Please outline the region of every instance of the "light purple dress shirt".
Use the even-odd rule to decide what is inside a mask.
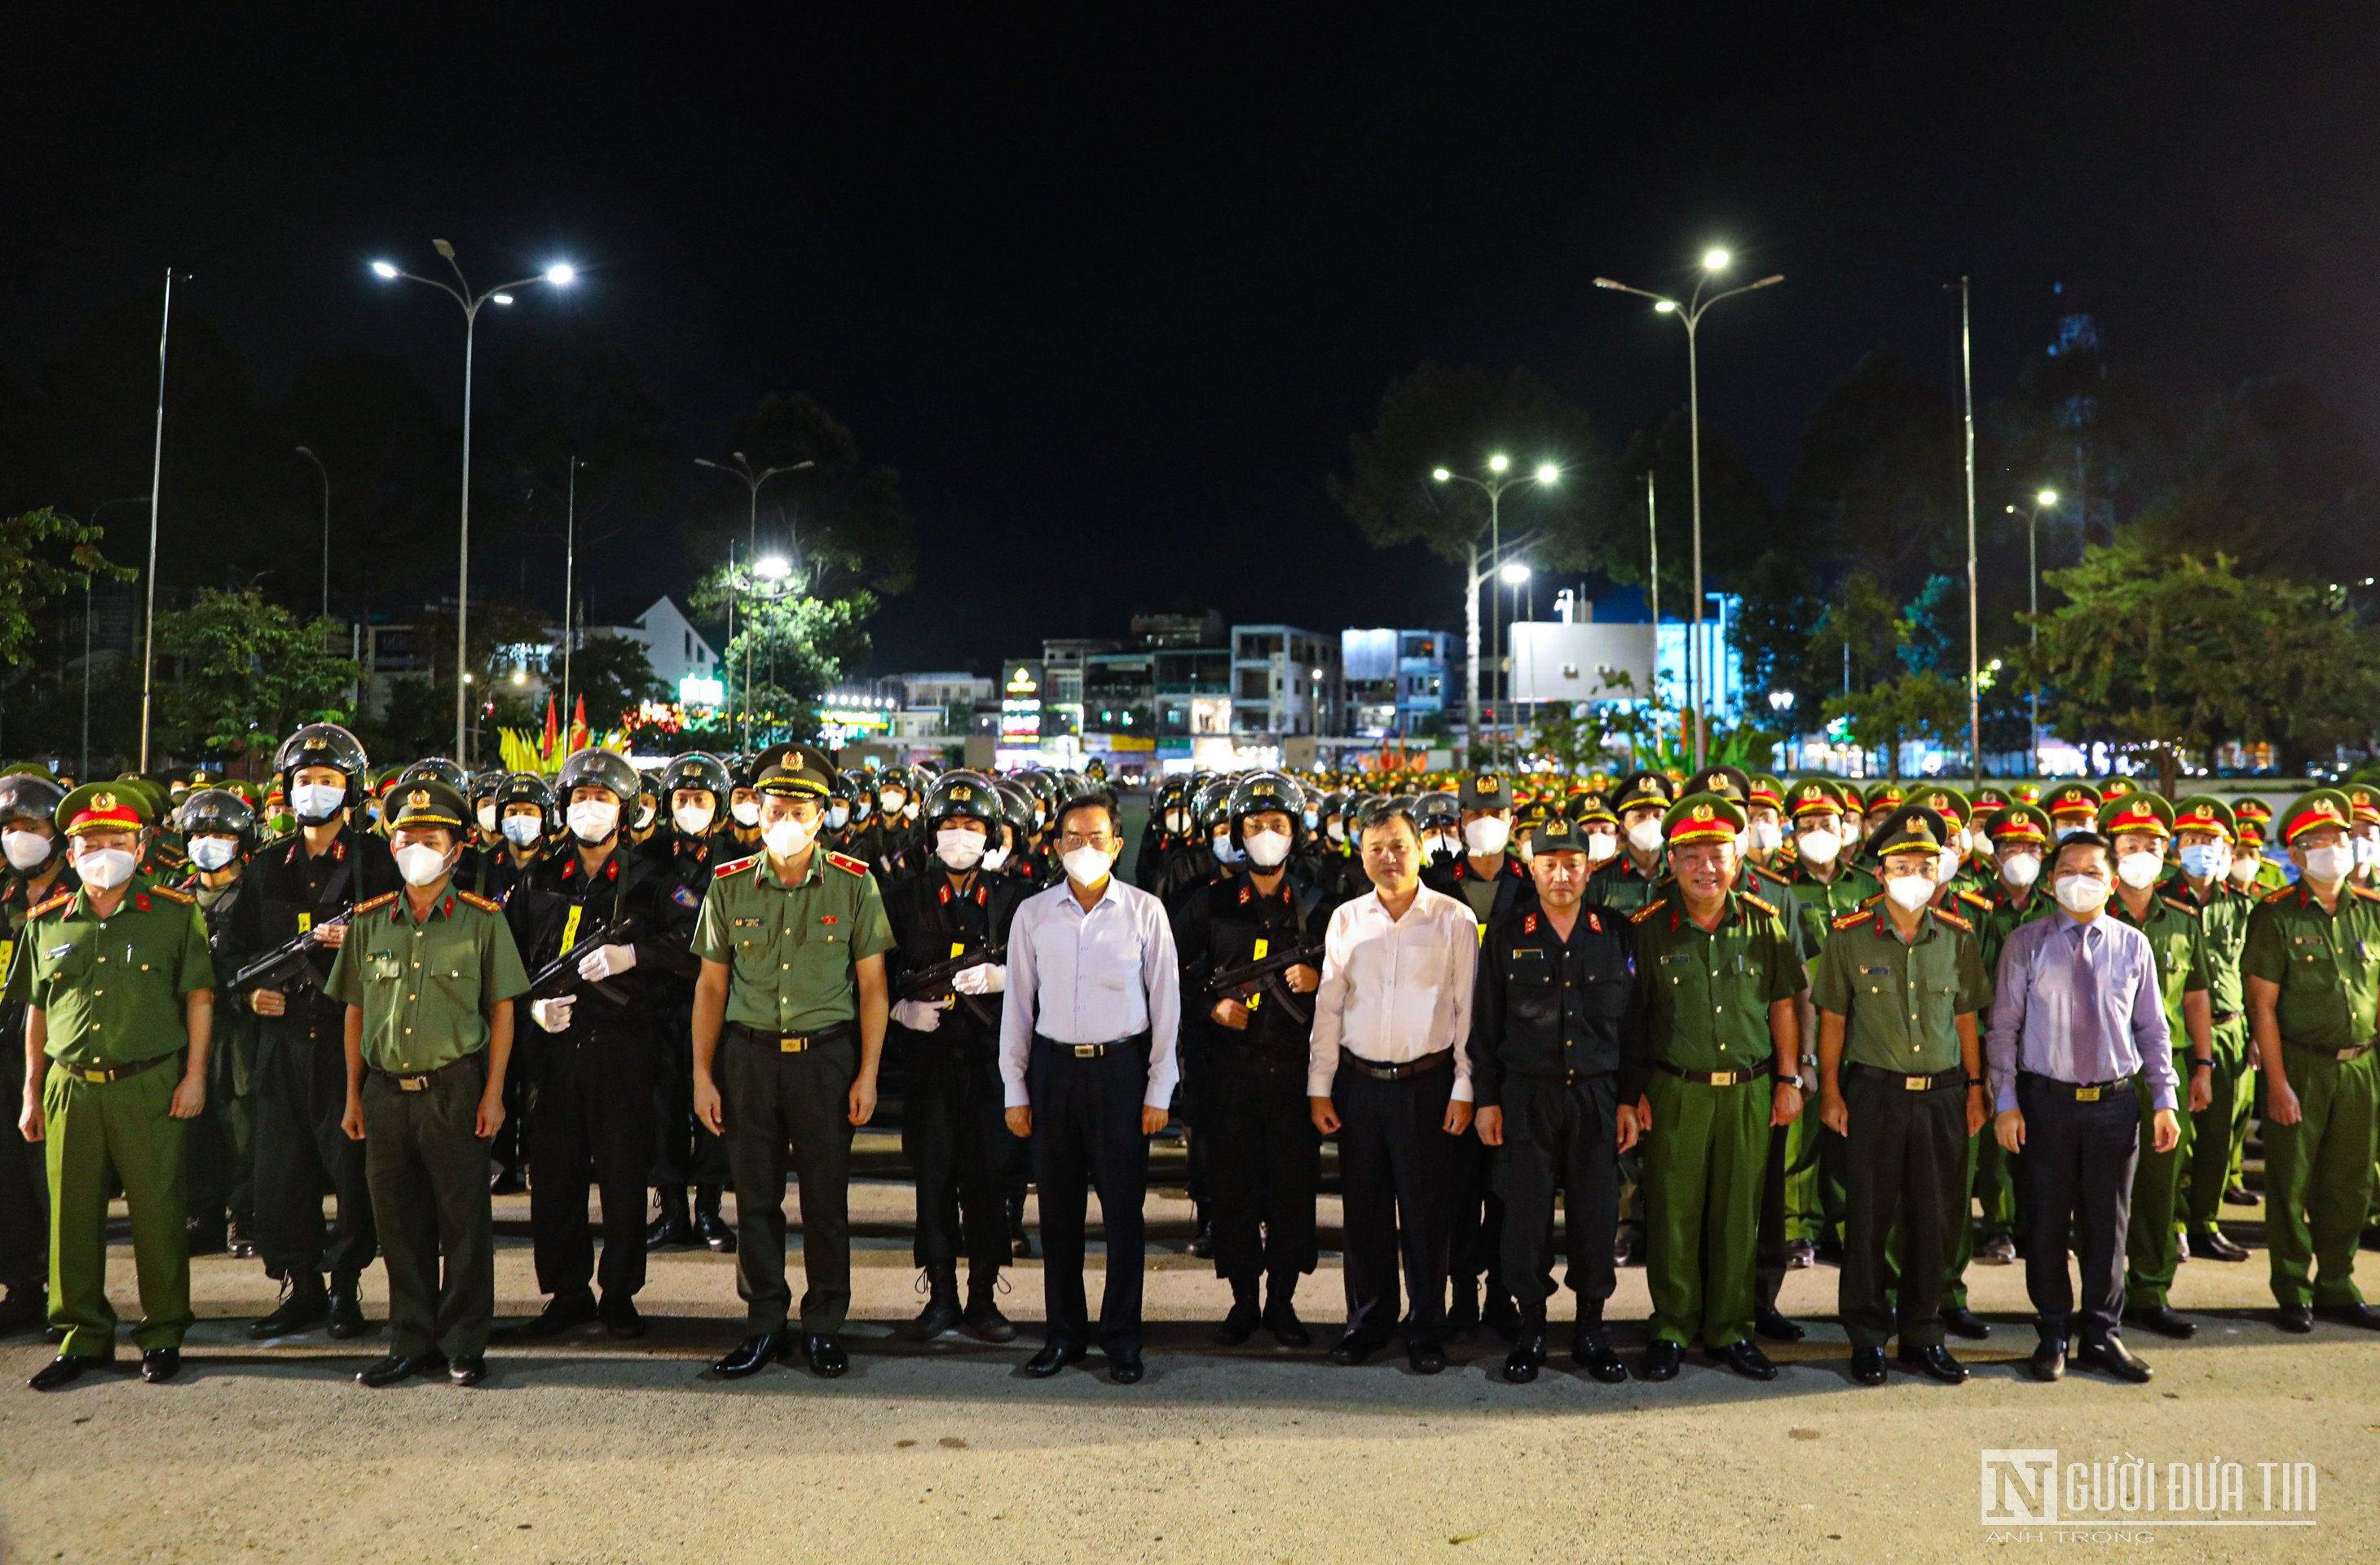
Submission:
[[[2140,1075],[2154,1109],[2175,1110],[2178,1095],[2169,1029],[2159,992],[2152,947],[2143,932],[2107,913],[2086,923],[2056,907],[2010,933],[2000,955],[1985,1049],[1990,1090],[1997,1112],[2017,1109],[2016,1080],[2020,1071],[2081,1086]]]
[[[1160,899],[1109,876],[1100,899],[1087,912],[1075,898],[1071,880],[1048,888],[1020,904],[1010,928],[999,1056],[1006,1107],[1029,1106],[1026,1072],[1034,1033],[1064,1044],[1107,1043],[1148,1031],[1150,1042],[1145,1105],[1169,1107],[1179,1075],[1176,1049],[1180,1008],[1180,971],[1170,923]]]

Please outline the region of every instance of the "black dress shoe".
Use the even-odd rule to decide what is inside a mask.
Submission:
[[[1279,1344],[1285,1347],[1299,1348],[1309,1346],[1312,1340],[1310,1331],[1298,1316],[1289,1295],[1276,1291],[1269,1299],[1262,1323]]]
[[[2195,1323],[2178,1314],[2166,1305],[2131,1307],[2121,1312],[2124,1324],[2138,1326],[2171,1339],[2183,1340],[2194,1337],[2197,1328]]]
[[[822,1378],[836,1378],[844,1375],[850,1367],[847,1353],[835,1336],[829,1334],[809,1334],[805,1338],[804,1353],[813,1373]]]
[[[2043,1339],[2033,1353],[2029,1361],[2032,1372],[2036,1379],[2046,1382],[2055,1381],[2062,1377],[2065,1372],[2067,1357],[2065,1341],[2058,1339]]]
[[[1788,1244],[1786,1264],[1788,1269],[1805,1269],[1814,1266],[1815,1259],[1815,1248],[1813,1242],[1806,1240],[1794,1240]]]
[[[329,1319],[330,1299],[320,1274],[298,1271],[285,1280],[284,1294],[278,1306],[265,1316],[251,1323],[247,1331],[253,1340],[266,1340],[304,1330]]]
[[[1386,1344],[1385,1334],[1366,1330],[1348,1332],[1329,1351],[1328,1357],[1331,1363],[1344,1366],[1361,1365]]]
[[[1220,1345],[1235,1347],[1246,1343],[1262,1319],[1262,1315],[1252,1299],[1237,1299],[1213,1333],[1214,1339]]]
[[[688,1207],[686,1189],[680,1187],[657,1187],[658,1214],[649,1225],[646,1233],[646,1245],[649,1250],[686,1245],[698,1242]]]
[[[1657,1339],[1646,1348],[1638,1372],[1641,1378],[1649,1381],[1667,1381],[1676,1378],[1682,1360],[1682,1350],[1680,1344],[1666,1339]]]
[[[363,1334],[368,1327],[361,1310],[357,1282],[351,1280],[344,1287],[333,1286],[327,1296],[326,1329],[333,1339],[349,1340]]]
[[[144,1382],[159,1383],[174,1377],[180,1366],[180,1353],[177,1347],[162,1347],[143,1351],[140,1376]]]
[[[1110,1379],[1112,1383],[1120,1385],[1136,1384],[1144,1378],[1145,1367],[1139,1351],[1130,1349],[1111,1349],[1108,1353]]]
[[[1423,1375],[1435,1375],[1443,1371],[1447,1363],[1444,1348],[1437,1337],[1427,1334],[1416,1334],[1408,1340],[1409,1363],[1415,1373]]]
[[[2234,1184],[2226,1187],[2221,1199],[2223,1205],[2242,1207],[2253,1207],[2259,1199],[2240,1185]]]
[[[1064,1367],[1081,1361],[1087,1352],[1083,1346],[1063,1338],[1050,1338],[1024,1366],[1024,1373],[1033,1378],[1048,1378],[1060,1373]]]
[[[1502,1366],[1501,1377],[1509,1384],[1527,1384],[1536,1381],[1545,1362],[1547,1351],[1546,1329],[1542,1319],[1523,1322],[1516,1335],[1514,1343]]]
[[[2296,1334],[2305,1334],[2313,1331],[2313,1318],[2312,1306],[2306,1303],[2280,1305],[2276,1312],[2276,1323],[2281,1330]]]
[[[253,1240],[248,1231],[248,1225],[235,1217],[227,1226],[225,1237],[225,1253],[234,1259],[255,1259],[257,1253]]]
[[[2370,1330],[2380,1330],[2380,1312],[2368,1304],[2358,1302],[2345,1304],[2318,1306],[2314,1312],[2324,1320]]]
[[[1196,1211],[1196,1226],[1194,1234],[1185,1246],[1190,1255],[1203,1258],[1211,1258],[1214,1246],[1212,1220],[1203,1205]]]
[[[2115,1377],[2135,1385],[2151,1380],[2152,1371],[2145,1363],[2133,1355],[2119,1338],[2111,1336],[2100,1341],[2082,1341],[2075,1356],[2083,1364],[2096,1367]]]
[[[64,1342],[67,1335],[67,1328],[51,1325],[43,1327],[42,1337],[45,1343],[55,1346]]]
[[[1600,1383],[1614,1384],[1625,1380],[1627,1373],[1625,1365],[1612,1348],[1599,1323],[1580,1323],[1575,1328],[1573,1359],[1592,1378]]]
[[[1633,1234],[1623,1233],[1615,1239],[1613,1252],[1615,1267],[1623,1268],[1643,1265],[1645,1245],[1641,1238]]]
[[[1947,1384],[1961,1384],[1969,1378],[1969,1369],[1952,1355],[1946,1346],[1936,1344],[1912,1347],[1903,1344],[1897,1354],[1900,1363],[1933,1379]]]
[[[728,1355],[711,1365],[712,1371],[722,1378],[739,1378],[757,1373],[779,1358],[786,1344],[784,1331],[781,1329],[747,1336]]]
[[[1940,1321],[1947,1330],[1964,1339],[1978,1341],[1987,1339],[1990,1334],[1990,1326],[1972,1310],[1963,1306],[1942,1308],[1938,1313]]]
[[[1985,1236],[1976,1247],[1973,1259],[1988,1265],[2009,1265],[2016,1259],[2016,1247],[2012,1235],[2002,1232],[1996,1232]]]
[[[1886,1382],[1888,1371],[1885,1353],[1881,1347],[1854,1347],[1852,1357],[1852,1376],[1861,1385],[1876,1386]]]
[[[1803,1341],[1806,1330],[1771,1305],[1762,1305],[1755,1308],[1755,1330],[1760,1336],[1774,1341],[1790,1342]]]
[[[447,1361],[441,1355],[428,1354],[419,1357],[393,1354],[372,1364],[358,1374],[357,1378],[361,1385],[373,1389],[388,1388],[418,1376],[437,1375],[447,1368]]]
[[[646,1325],[631,1296],[607,1294],[601,1299],[598,1311],[599,1316],[608,1334],[615,1339],[631,1340],[642,1338],[646,1333]]]
[[[1778,1373],[1777,1367],[1749,1338],[1726,1344],[1713,1351],[1712,1356],[1738,1373],[1755,1380],[1767,1381],[1775,1379]]]
[[[522,1194],[527,1187],[517,1169],[508,1167],[497,1169],[489,1181],[491,1196],[514,1195]]]
[[[2201,1232],[2192,1240],[2196,1252],[2211,1259],[2233,1263],[2245,1262],[2251,1258],[2252,1252],[2217,1230]]]
[[[1489,1293],[1483,1306],[1480,1316],[1482,1324],[1509,1341],[1514,1340],[1522,1328],[1523,1320],[1516,1302],[1510,1294]]]
[[[55,1390],[70,1384],[90,1370],[114,1363],[112,1355],[99,1356],[68,1356],[61,1355],[30,1377],[27,1383],[30,1389],[42,1391]]]
[[[448,1365],[448,1375],[451,1382],[459,1387],[474,1387],[484,1381],[488,1374],[488,1366],[484,1354],[455,1356]]]
[[[735,1254],[738,1244],[734,1228],[724,1220],[720,1209],[721,1192],[718,1187],[698,1187],[693,1224],[696,1236],[713,1252],[719,1254]]]
[[[551,1339],[600,1318],[599,1305],[593,1294],[584,1290],[553,1296],[537,1316],[508,1329],[505,1334],[509,1339],[532,1341]]]

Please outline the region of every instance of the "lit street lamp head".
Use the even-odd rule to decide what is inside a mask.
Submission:
[[[510,293],[498,292],[490,296],[492,302],[500,306],[511,306],[515,301],[514,297]]]
[[[1532,575],[1532,568],[1526,563],[1515,561],[1503,565],[1500,572],[1502,581],[1508,585],[1518,586],[1526,582]]]
[[[544,280],[556,286],[567,286],[575,281],[576,269],[568,264],[556,264],[548,269],[544,275]]]
[[[1560,469],[1553,463],[1545,463],[1539,465],[1535,473],[1536,481],[1542,485],[1548,485],[1558,482],[1560,476]]]
[[[1505,471],[1510,465],[1508,456],[1501,454],[1490,455],[1488,465],[1490,470],[1500,474]]]
[[[1730,259],[1730,252],[1724,249],[1713,248],[1706,252],[1703,258],[1703,264],[1706,270],[1716,272],[1727,268]]]
[[[1675,312],[1678,307],[1674,300],[1661,299],[1657,301],[1654,306],[1655,310],[1659,313],[1670,313]]]
[[[754,573],[759,579],[773,581],[782,580],[790,574],[791,564],[783,556],[771,555],[757,561],[753,567]]]
[[[1450,480],[1452,476],[1450,470],[1441,467],[1433,469],[1432,476],[1433,479],[1441,483]]]
[[[2037,503],[2045,508],[2055,506],[2058,500],[2058,492],[2052,489],[2043,489],[2036,496]]]
[[[374,261],[370,263],[370,268],[376,276],[382,280],[395,280],[400,275],[398,268],[386,261]]]

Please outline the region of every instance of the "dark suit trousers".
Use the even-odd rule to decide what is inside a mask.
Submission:
[[[1333,1082],[1332,1101],[1341,1121],[1340,1160],[1343,1212],[1343,1279],[1347,1300],[1346,1330],[1386,1332],[1399,1324],[1399,1258],[1415,1328],[1433,1335],[1443,1329],[1455,1139],[1441,1128],[1455,1076],[1450,1065],[1395,1080],[1380,1080],[1342,1063]]]
[[[2140,1118],[2133,1087],[2111,1088],[2096,1102],[2077,1102],[2070,1086],[2021,1074],[2017,1095],[2025,1123],[2024,1149],[2015,1161],[2032,1227],[2025,1258],[2027,1285],[2042,1340],[2098,1341],[2117,1333],[2122,1305],[2126,1236],[2140,1141]],[[2070,1247],[2078,1254],[2081,1286],[2080,1309],[2067,1268]]]
[[[1148,1048],[1119,1048],[1087,1060],[1036,1037],[1027,1067],[1027,1089],[1033,1114],[1032,1154],[1043,1239],[1046,1338],[1088,1345],[1091,1336],[1084,1279],[1088,1189],[1095,1183],[1099,1194],[1106,1248],[1106,1281],[1097,1336],[1102,1347],[1137,1353],[1141,1348],[1145,1238],[1144,1207],[1150,1144],[1140,1129],[1142,1100],[1148,1086]]]

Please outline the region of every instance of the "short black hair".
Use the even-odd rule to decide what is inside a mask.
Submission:
[[[1054,824],[1062,834],[1067,817],[1079,810],[1095,808],[1104,811],[1110,830],[1120,833],[1122,829],[1118,804],[1113,793],[1105,790],[1092,789],[1075,793],[1061,800],[1051,818]]]
[[[1419,839],[1418,827],[1412,811],[1391,800],[1384,800],[1365,809],[1359,819],[1356,834],[1358,843],[1370,830],[1402,820],[1415,839]]]
[[[2099,850],[2112,870],[2115,856],[2112,844],[2107,837],[2095,831],[2082,830],[2072,832],[2053,844],[2050,865],[2053,876],[2069,848],[2078,847]]]

